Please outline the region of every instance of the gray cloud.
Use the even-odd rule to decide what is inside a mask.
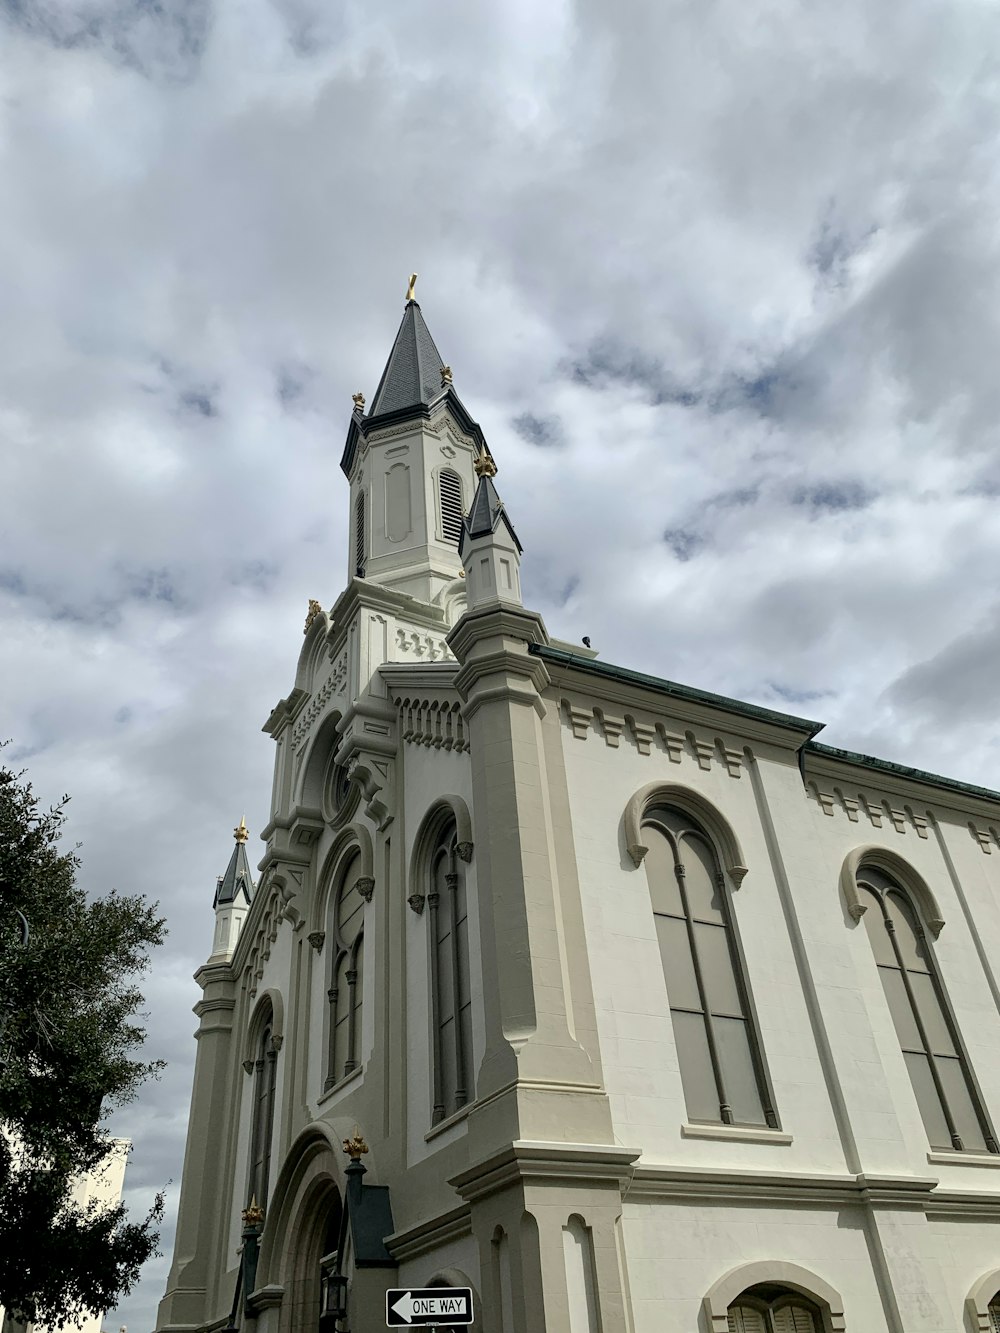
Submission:
[[[606,659],[740,696],[821,713],[831,741],[997,787],[1000,758],[980,720],[997,712],[987,672],[996,629],[970,594],[1000,554],[996,464],[1000,97],[982,52],[997,48],[1000,20],[988,6],[858,0],[798,15],[762,6],[563,3],[329,5],[318,0],[252,0],[238,8],[187,0],[5,0],[0,5],[0,161],[6,201],[0,215],[0,434],[6,461],[0,535],[2,721],[46,800],[72,792],[70,837],[81,840],[87,885],[138,888],[163,902],[172,933],[149,981],[150,1054],[171,1059],[164,1081],[115,1122],[136,1141],[127,1194],[137,1208],[168,1178],[175,1206],[194,1049],[191,974],[209,949],[212,890],[242,812],[256,829],[266,822],[272,751],[258,727],[291,682],[308,597],[331,603],[347,575],[346,490],[337,465],[354,390],[372,393],[397,325],[408,272],[419,269],[422,309],[501,468],[498,483],[524,546],[524,593],[563,638],[592,637]],[[110,1321],[148,1328],[166,1276],[164,1257]]]

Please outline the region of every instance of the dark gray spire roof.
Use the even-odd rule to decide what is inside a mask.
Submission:
[[[236,843],[228,866],[224,875],[218,880],[213,907],[234,903],[242,896],[247,904],[251,903],[255,889],[246,851],[248,832],[244,819],[234,832]]]
[[[522,548],[491,477],[488,472],[484,472],[479,481],[469,513],[463,520],[463,528],[459,549],[461,555],[468,540],[494,532],[501,521],[505,524],[520,554]]]
[[[406,305],[402,321],[368,414],[374,416],[428,403],[439,396],[443,390],[441,371],[444,363],[424,320],[418,303],[411,299]]]

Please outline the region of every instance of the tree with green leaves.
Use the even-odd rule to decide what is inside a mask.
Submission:
[[[163,1197],[157,1197],[143,1222],[129,1222],[124,1206],[79,1202],[79,1181],[106,1165],[117,1147],[104,1122],[111,1109],[133,1099],[139,1086],[161,1066],[138,1058],[145,1037],[136,977],[148,966],[148,952],[164,938],[164,922],[143,898],[113,892],[90,899],[77,883],[78,857],[59,848],[67,800],[44,810],[23,776],[0,766],[0,1305],[18,1319],[51,1326],[111,1308],[131,1289],[145,1260],[156,1252]]]

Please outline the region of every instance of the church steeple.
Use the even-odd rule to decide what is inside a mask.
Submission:
[[[458,550],[463,518],[475,490],[474,461],[488,452],[482,431],[463,405],[455,389],[450,366],[445,364],[414,295],[415,274],[411,277],[401,322],[368,412],[363,394],[356,393],[341,466],[351,483],[350,577],[361,577],[429,603],[454,607],[463,599],[462,566]]]
[[[217,881],[213,904],[216,915],[216,929],[211,957],[231,956],[239,936],[240,930],[253,898],[255,887],[247,855],[246,846],[250,834],[244,817],[234,831],[235,846],[225,873]]]
[[[413,297],[406,302],[402,320],[372,403],[369,416],[373,417],[431,403],[440,396],[450,382],[450,368],[446,367],[427,326],[419,305]]]

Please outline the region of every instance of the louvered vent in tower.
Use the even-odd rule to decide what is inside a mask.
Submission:
[[[451,469],[443,469],[439,475],[439,485],[443,538],[457,546],[460,540],[462,529],[462,490],[460,476]]]
[[[364,577],[366,542],[365,524],[366,520],[365,509],[365,494],[362,490],[357,497],[355,516],[356,572],[358,577]]]

